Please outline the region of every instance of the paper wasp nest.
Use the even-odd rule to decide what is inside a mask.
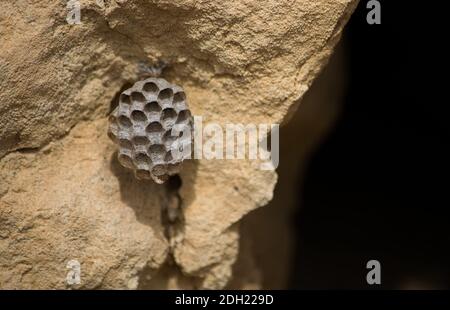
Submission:
[[[139,179],[152,179],[157,183],[161,184],[171,175],[178,173],[182,161],[191,155],[192,117],[187,105],[185,93],[181,87],[169,83],[161,78],[150,78],[137,82],[130,88],[121,93],[118,107],[110,114],[108,136],[119,146],[118,159],[123,166],[134,170],[135,176]]]

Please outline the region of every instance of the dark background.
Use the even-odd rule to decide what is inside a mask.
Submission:
[[[335,127],[315,153],[307,170],[305,184],[300,188],[301,202],[294,220],[299,236],[294,269],[291,279],[291,288],[369,288],[402,289],[450,288],[450,227],[448,190],[450,129],[446,107],[449,100],[437,94],[449,87],[445,85],[447,79],[442,60],[447,57],[446,36],[438,36],[436,21],[446,21],[437,15],[445,8],[434,5],[426,7],[423,2],[381,1],[381,25],[368,25],[366,21],[366,0],[361,0],[345,31],[343,39],[346,45],[349,80],[345,95],[344,108]],[[381,264],[382,285],[367,286],[365,262],[376,258]]]

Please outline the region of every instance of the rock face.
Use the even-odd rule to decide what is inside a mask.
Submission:
[[[298,233],[302,228],[297,226],[295,220],[298,216],[298,212],[308,212],[303,209],[304,196],[302,191],[304,179],[312,156],[326,136],[332,129],[343,107],[347,87],[348,75],[346,60],[346,40],[338,44],[328,64],[316,79],[309,90],[302,99],[301,105],[290,121],[280,129],[280,163],[277,169],[278,178],[273,198],[267,206],[258,209],[246,216],[240,223],[241,245],[250,244],[250,250],[254,258],[254,263],[262,274],[262,289],[280,289],[291,288],[292,282],[295,278],[295,262],[299,260],[294,256],[302,252],[303,248],[298,248],[302,243],[304,237]],[[242,261],[248,259],[242,255],[245,251],[240,251],[239,257],[233,268],[241,268],[233,273],[247,280],[251,285],[253,276],[246,271],[253,268],[242,268]],[[262,227],[270,227],[270,229],[259,229]]]
[[[159,206],[165,203],[166,195],[163,190],[151,181],[141,183],[135,179],[133,174],[122,168],[116,158],[113,146],[103,132],[108,124],[105,119],[81,123],[72,130],[70,136],[51,144],[39,152],[11,154],[2,159],[1,174],[11,173],[11,182],[1,200],[0,251],[0,281],[2,288],[66,288],[67,262],[73,259],[79,261],[81,269],[81,288],[135,288],[138,284],[138,272],[148,265],[156,268],[165,261],[168,247],[161,222]]]
[[[106,135],[111,104],[116,95],[136,81],[138,63],[163,61],[168,64],[163,74],[165,79],[184,88],[192,113],[203,117],[204,122],[229,123],[279,123],[287,119],[331,54],[345,24],[356,5],[356,0],[246,1],[118,0],[114,1],[80,1],[80,24],[67,24],[68,8],[60,2],[50,4],[44,1],[4,3],[0,15],[0,190],[0,288],[159,288],[172,287],[223,288],[232,277],[232,268],[239,251],[239,222],[245,214],[270,202],[277,177],[275,171],[262,171],[249,160],[190,160],[180,173],[182,183],[180,191],[149,181],[139,181],[117,162],[113,144]],[[81,282],[73,286],[66,284],[67,262],[74,259],[80,262]],[[161,211],[169,208],[174,200],[182,205],[178,222],[168,225]]]

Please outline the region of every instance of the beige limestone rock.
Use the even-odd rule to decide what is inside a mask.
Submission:
[[[169,198],[167,187],[137,180],[114,161],[114,148],[106,134],[110,102],[123,86],[137,80],[137,63],[163,60],[169,64],[162,77],[184,88],[193,114],[203,116],[205,122],[277,123],[287,119],[331,54],[345,24],[356,5],[356,0],[245,1],[139,0],[107,1],[100,7],[96,1],[81,1],[81,25],[69,25],[66,21],[67,10],[63,2],[42,1],[19,1],[2,3],[0,20],[0,288],[65,288],[66,262],[71,259],[79,259],[82,274],[80,288],[136,288],[142,279],[151,278],[169,257],[177,271],[174,277],[186,277],[194,288],[222,288],[229,282],[239,249],[239,222],[244,215],[270,201],[277,178],[275,172],[259,170],[257,166],[247,161],[189,161],[181,171],[182,185],[181,191],[183,218],[169,235],[161,219],[161,208]]]
[[[302,252],[302,248],[298,249],[303,237],[297,232],[302,229],[297,227],[295,220],[298,216],[299,209],[303,208],[302,194],[303,180],[312,154],[318,148],[337,120],[343,106],[345,91],[347,87],[348,75],[346,64],[346,44],[345,40],[339,43],[325,68],[316,79],[309,90],[302,99],[302,103],[291,119],[280,131],[280,164],[277,170],[278,179],[274,193],[274,197],[267,206],[258,209],[243,218],[241,222],[241,243],[245,248],[240,252],[231,283],[232,288],[240,287],[235,284],[237,280],[248,279],[246,283],[251,283],[256,269],[259,270],[260,278],[259,285],[265,289],[284,289],[291,288],[293,265],[299,259],[294,257]],[[253,268],[249,267],[248,257],[241,254],[242,252],[253,253]],[[245,249],[246,244],[250,249]]]
[[[1,199],[0,218],[0,288],[66,288],[67,262],[75,258],[81,264],[81,288],[137,288],[139,272],[146,267],[157,268],[164,262],[168,251],[168,246],[161,223],[159,206],[165,202],[166,196],[163,188],[151,182],[138,182],[131,172],[124,170],[117,161],[112,145],[103,133],[107,123],[104,118],[95,121],[80,123],[62,142],[56,142],[40,152],[11,154],[2,159],[1,166],[2,175],[11,170],[9,165],[20,160],[21,166],[9,180],[8,191]]]

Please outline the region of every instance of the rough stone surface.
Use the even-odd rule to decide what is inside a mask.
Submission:
[[[81,288],[137,288],[140,273],[147,265],[152,269],[158,268],[166,259],[168,248],[161,223],[159,206],[167,199],[164,190],[151,181],[140,182],[118,163],[113,146],[105,134],[106,119],[100,119],[89,123],[85,122],[74,128],[69,136],[48,146],[40,152],[10,154],[3,158],[0,168],[3,174],[12,173],[7,193],[2,196],[0,212],[0,287],[5,288],[66,288],[67,261],[74,259],[81,263]]]
[[[348,76],[346,61],[346,42],[341,41],[335,51],[326,67],[317,78],[303,98],[300,106],[292,118],[280,131],[280,164],[277,170],[278,179],[273,198],[268,205],[251,213],[241,221],[241,244],[244,249],[240,251],[239,257],[234,267],[235,269],[233,280],[230,284],[234,288],[241,287],[235,281],[244,282],[247,287],[256,282],[264,289],[285,289],[292,288],[292,282],[295,278],[295,268],[302,268],[298,265],[299,258],[294,256],[303,254],[303,235],[298,233],[303,229],[297,225],[298,213],[309,212],[303,209],[303,203],[305,198],[303,194],[303,182],[311,156],[332,129],[342,109],[347,86]],[[245,252],[253,254],[253,268],[249,268],[248,255],[241,255]],[[256,269],[261,275],[259,281],[254,281]]]
[[[81,1],[81,25],[70,25],[65,22],[67,11],[64,3],[41,1],[16,1],[3,4],[0,16],[0,285],[4,288],[65,288],[66,262],[77,258],[81,264],[81,288],[119,288],[186,286],[197,288],[220,288],[228,284],[239,249],[239,222],[245,214],[270,202],[277,177],[275,172],[259,170],[255,163],[246,161],[189,161],[181,172],[182,184],[180,191],[183,218],[169,233],[161,215],[161,207],[170,201],[167,187],[139,180],[116,162],[113,144],[106,136],[110,103],[123,86],[137,81],[136,68],[141,61],[155,63],[163,59],[168,65],[163,78],[184,88],[193,114],[203,116],[204,122],[233,123],[281,123],[291,113],[327,60],[357,2],[353,0],[249,1],[138,0],[104,1]],[[170,273],[171,281],[160,280]]]

